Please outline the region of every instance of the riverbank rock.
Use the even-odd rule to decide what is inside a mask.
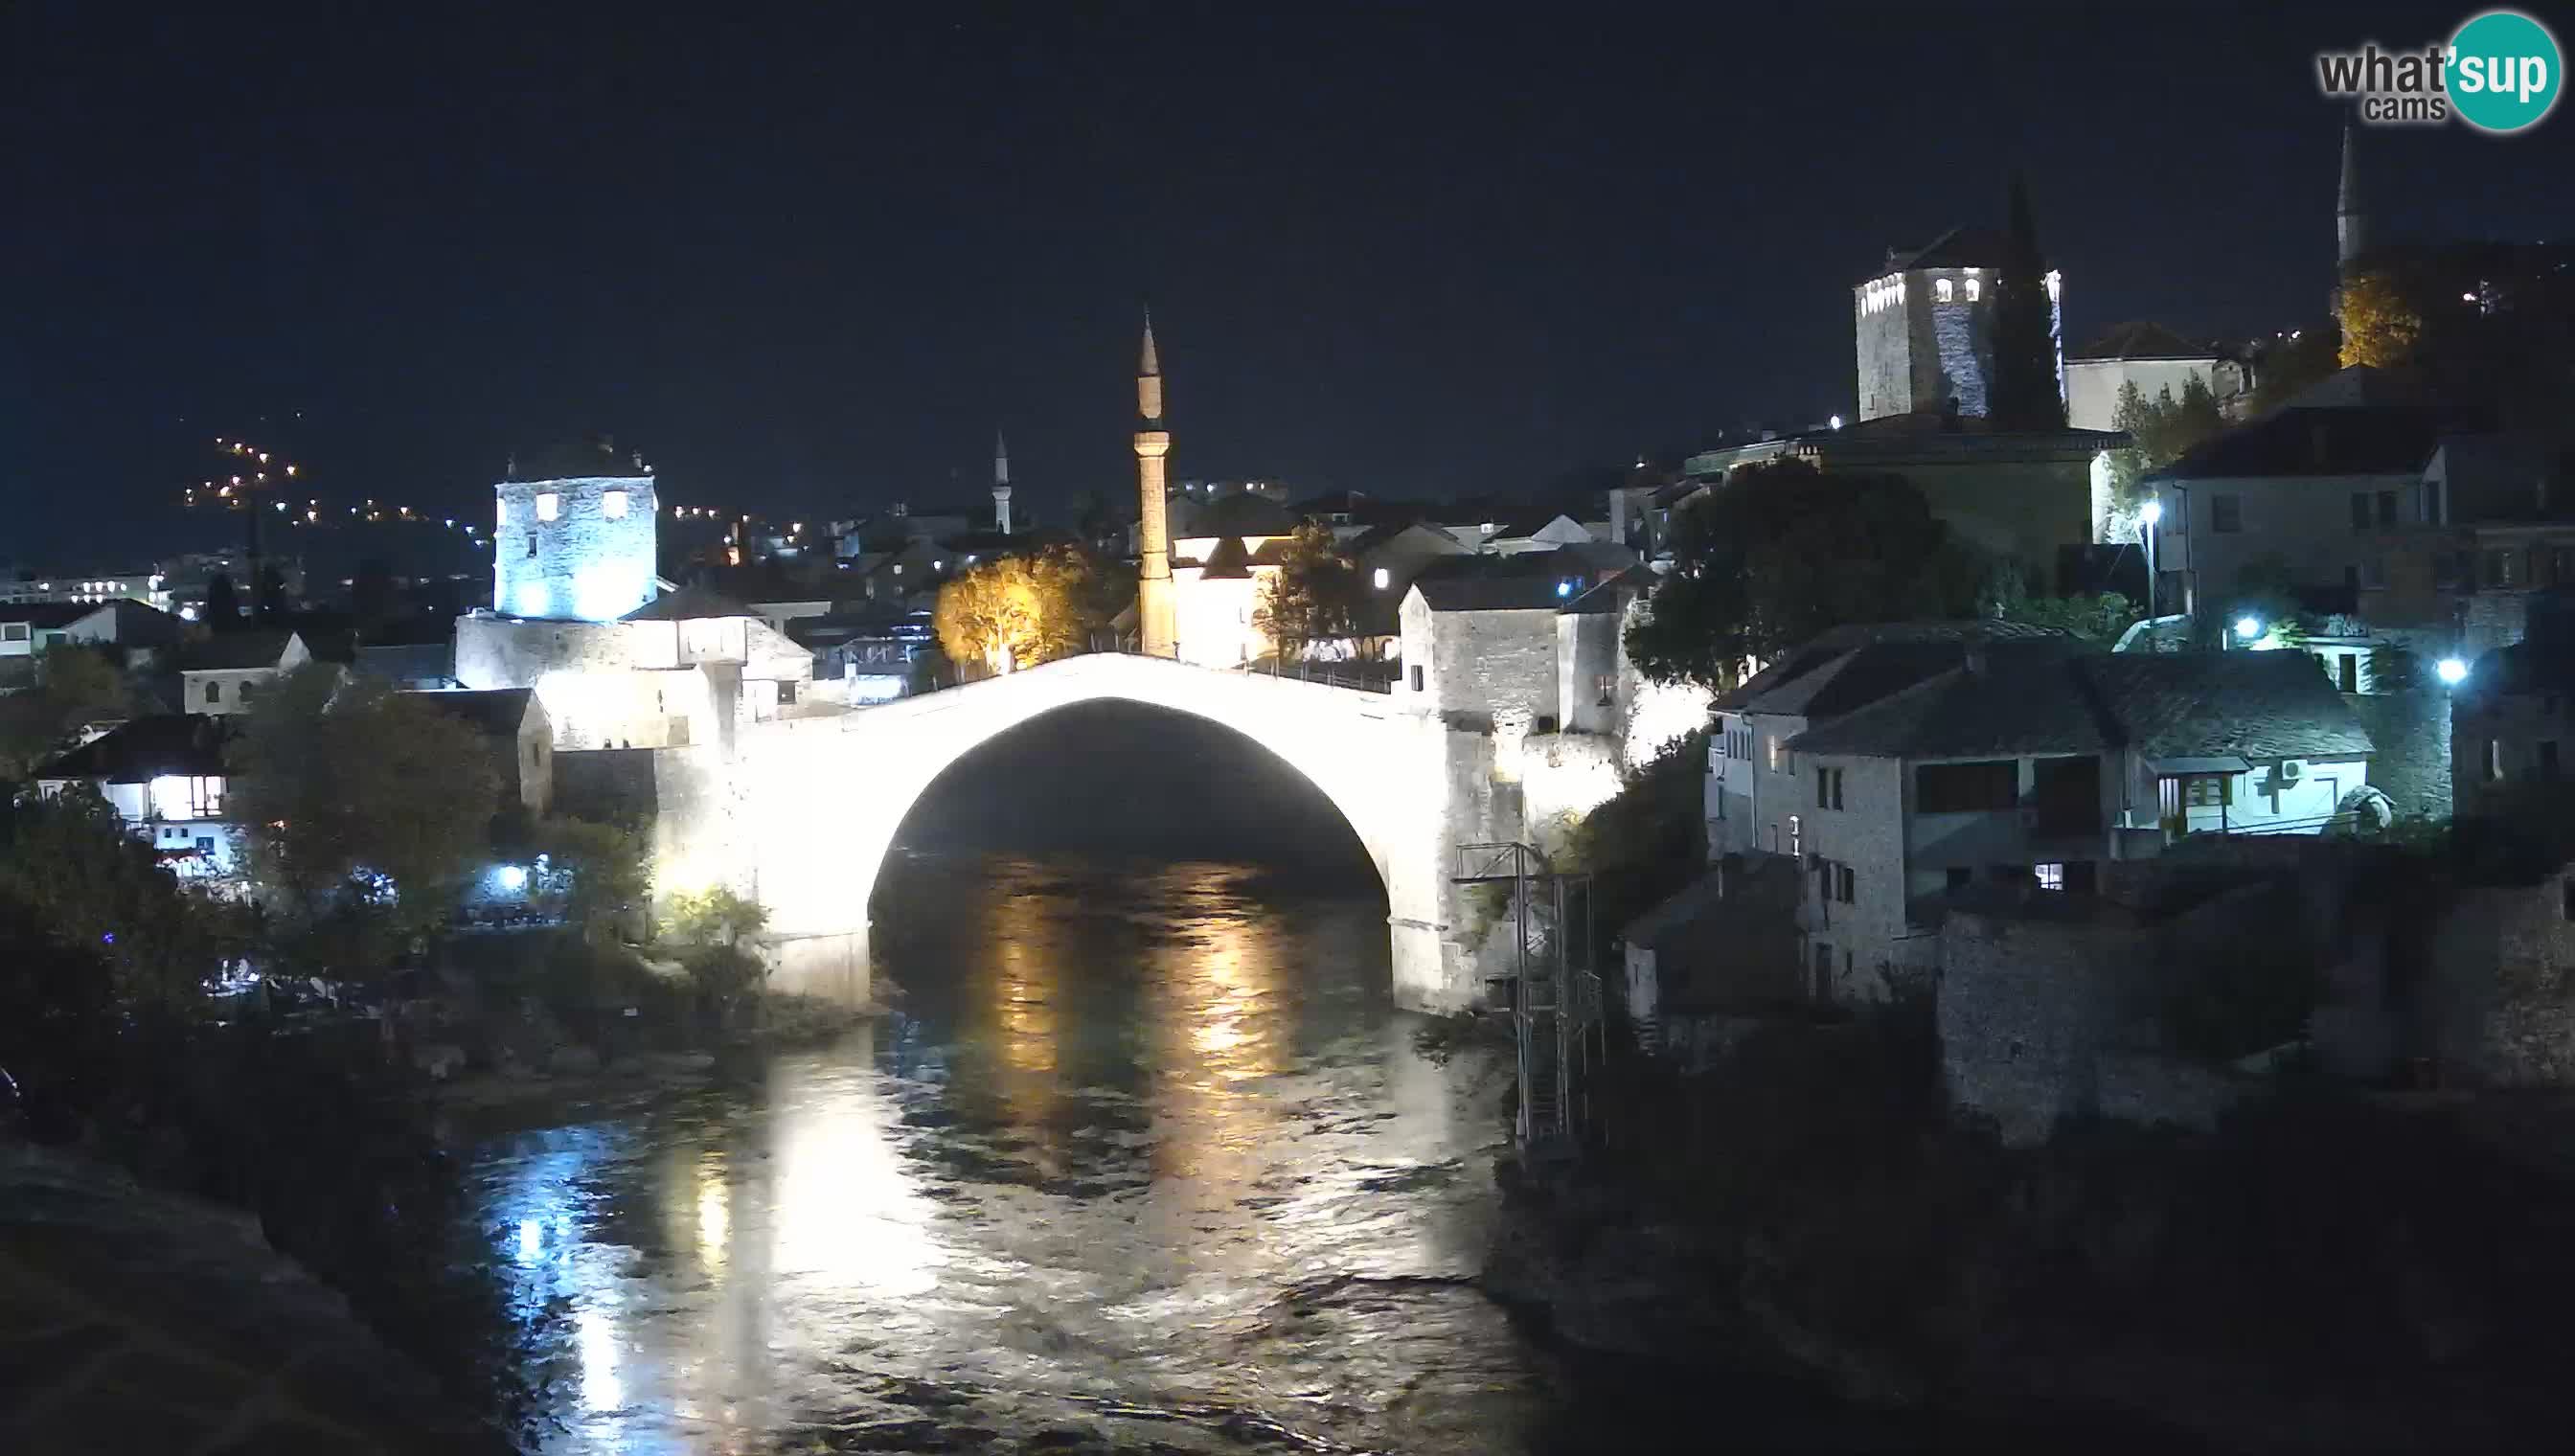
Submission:
[[[503,1453],[509,1443],[450,1408],[428,1376],[358,1323],[341,1296],[266,1246],[252,1218],[238,1211],[138,1187],[114,1168],[22,1144],[0,1143],[0,1450],[29,1453],[116,1451]]]

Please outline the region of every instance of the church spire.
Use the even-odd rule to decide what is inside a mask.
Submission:
[[[2367,216],[2361,189],[2355,131],[2347,120],[2342,129],[2341,164],[2337,209],[2338,268],[2347,272],[2368,251]]]

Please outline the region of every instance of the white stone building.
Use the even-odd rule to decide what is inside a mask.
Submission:
[[[657,589],[656,567],[658,503],[653,476],[639,467],[628,473],[613,472],[613,457],[603,456],[601,473],[537,480],[508,480],[496,485],[497,516],[493,539],[495,612],[521,619],[614,622],[653,600]]]
[[[2011,251],[2007,236],[1988,230],[1953,229],[1921,248],[1889,251],[1879,273],[1852,289],[1860,421],[1913,413],[1939,413],[1952,405],[1963,416],[1985,416],[1993,366],[1993,310],[1997,281]],[[2064,389],[2061,280],[2055,271],[2045,273],[2060,392]]]
[[[2133,383],[2144,403],[2152,405],[2166,392],[2177,403],[2193,379],[2208,390],[2222,412],[2230,407],[2246,376],[2241,368],[2220,368],[2225,363],[2215,345],[2188,339],[2152,323],[2135,322],[2119,325],[2070,355],[2064,367],[2067,424],[2074,429],[2114,431],[2119,395]]]
[[[243,631],[219,634],[187,646],[181,654],[182,706],[186,712],[217,717],[246,712],[262,687],[313,660],[301,636],[291,631]]]
[[[184,879],[229,880],[243,873],[241,825],[227,814],[229,725],[220,717],[198,714],[168,714],[134,719],[38,767],[33,775],[40,792],[50,797],[77,787],[102,794],[135,833],[153,846],[163,863]]]

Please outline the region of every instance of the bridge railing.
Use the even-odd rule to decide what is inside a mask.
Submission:
[[[1245,676],[1277,678],[1369,693],[1392,694],[1399,665],[1343,664],[1317,665],[1306,662],[1284,666],[1274,662],[1269,664],[1242,664],[1230,670]]]

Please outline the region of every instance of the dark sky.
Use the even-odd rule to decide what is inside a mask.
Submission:
[[[2071,334],[2146,315],[2187,330],[2268,331],[2315,314],[2329,284],[2337,111],[2314,94],[2316,49],[2446,34],[2467,12],[2450,6],[1737,8],[1522,7],[623,5],[577,19],[567,7],[346,7],[346,14],[18,0],[4,24],[0,462],[14,506],[0,557],[59,570],[181,544],[190,528],[165,506],[213,436],[261,429],[301,453],[321,489],[480,518],[506,455],[578,430],[609,429],[659,463],[666,496],[813,517],[980,492],[994,426],[1010,430],[1023,507],[1054,516],[1083,489],[1131,489],[1129,378],[1139,306],[1154,304],[1170,380],[1176,472],[1407,495],[1514,489],[1749,422],[1800,424],[1848,406],[1849,288],[1890,245],[2000,218],[2009,170],[2028,169],[2042,241],[2065,274]],[[2369,136],[2391,231],[2524,237],[2575,235],[2575,114],[2565,108],[2530,136],[2495,141],[2457,127]]]

